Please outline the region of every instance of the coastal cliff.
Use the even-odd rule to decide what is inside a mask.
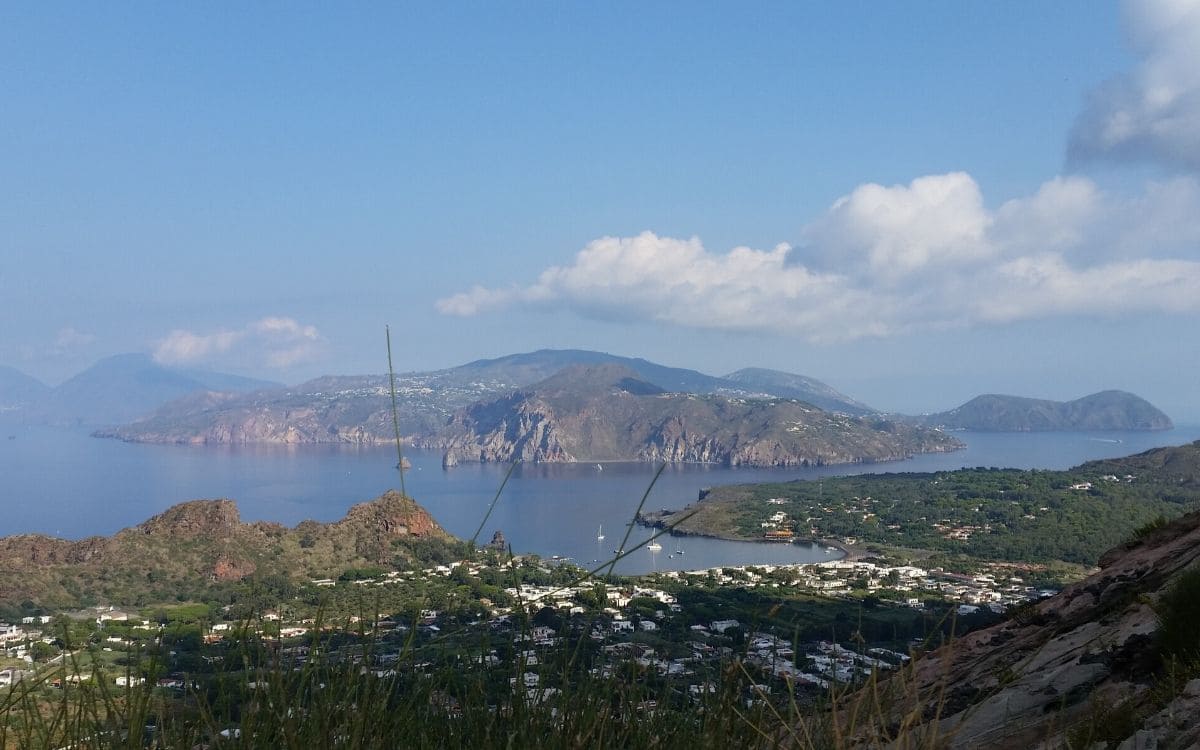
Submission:
[[[393,439],[389,377],[382,375],[363,376],[326,376],[293,386],[234,393],[214,392],[213,388],[192,391],[129,424],[99,429],[95,435],[133,442],[188,444],[285,444],[330,443],[367,444],[386,443]],[[449,420],[459,410],[476,403],[487,402],[543,381],[566,368],[609,365],[626,367],[640,378],[675,393],[717,394],[733,398],[787,398],[805,401],[827,410],[861,415],[875,411],[817,380],[800,375],[757,369],[743,370],[722,378],[633,358],[583,350],[542,350],[473,362],[442,370],[397,374],[395,379],[401,431],[406,439],[423,444],[434,443]],[[4,379],[0,376],[0,410],[5,404]]]
[[[637,377],[636,373],[622,366],[606,366],[570,368],[534,386],[491,401],[478,403],[459,411],[431,447],[443,448],[445,466],[466,462],[514,461],[565,462],[606,460],[700,462],[739,466],[802,466],[904,459],[916,453],[949,451],[963,447],[956,439],[937,430],[824,411],[800,400],[775,398],[751,398],[671,393]]]

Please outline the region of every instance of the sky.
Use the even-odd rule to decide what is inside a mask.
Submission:
[[[220,370],[294,383],[314,376],[385,371],[384,326],[391,325],[398,370],[424,370],[539,348],[597,349],[720,374],[751,365],[808,374],[881,409],[916,412],[946,409],[984,391],[1064,399],[1111,387],[1135,391],[1183,422],[1200,417],[1200,0],[1156,0],[1124,5],[1090,2],[603,3],[254,4],[0,4],[0,361],[54,385],[106,355],[143,350],[165,364]]]

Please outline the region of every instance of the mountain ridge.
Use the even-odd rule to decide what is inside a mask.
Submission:
[[[428,444],[443,449],[446,467],[466,462],[512,461],[561,462],[617,460],[702,462],[753,466],[799,466],[902,459],[918,452],[955,450],[962,444],[939,431],[827,412],[800,400],[775,398],[749,398],[669,392],[638,377],[637,373],[623,365],[609,365],[569,368],[540,383],[488,402],[478,402],[457,412],[442,435]]]
[[[55,387],[44,386],[21,402],[18,417],[25,421],[58,426],[96,426],[120,424],[146,415],[167,402],[202,391],[242,392],[277,387],[277,383],[235,375],[195,369],[167,367],[155,362],[148,354],[130,353],[103,358]],[[0,380],[0,406],[6,399],[5,394],[16,390],[10,383]]]
[[[591,350],[542,350],[474,361],[448,369],[397,374],[401,432],[415,442],[429,444],[459,410],[477,402],[489,401],[533,385],[570,366],[623,366],[639,378],[666,391],[754,399],[786,398],[799,400],[828,411],[924,426],[987,431],[1090,430],[1155,430],[1171,428],[1170,418],[1140,397],[1121,391],[1105,391],[1068,402],[984,393],[952,410],[923,416],[884,414],[808,376],[761,368],[743,368],[721,377]],[[173,371],[188,384],[175,386],[186,393],[118,426],[102,426],[95,434],[133,442],[196,444],[295,443],[381,444],[393,440],[387,375],[323,376],[291,387],[252,388],[258,381],[231,384],[250,389],[231,394],[211,377],[201,383],[192,371]],[[93,404],[90,422],[111,425],[119,420],[97,420]]]
[[[377,444],[393,440],[387,375],[325,376],[291,387],[227,398],[213,397],[172,402],[141,421],[99,431],[98,435],[136,442],[206,444],[271,442],[278,443],[336,443]],[[585,350],[541,350],[498,358],[474,360],[462,366],[433,371],[396,374],[401,432],[427,443],[461,409],[477,402],[498,398],[547,379],[568,366],[623,366],[642,379],[664,390],[725,394],[737,396],[763,396],[762,390],[694,371],[660,365],[644,360]],[[828,386],[803,376],[794,376],[821,385],[821,398],[830,401],[841,397],[848,406],[857,403]]]
[[[982,431],[1045,431],[1164,430],[1173,428],[1170,418],[1147,401],[1134,394],[1118,390],[1105,390],[1066,402],[998,394],[983,394],[951,410],[914,418],[918,423],[946,428]]]
[[[0,365],[0,413],[22,411],[43,397],[51,391],[50,387],[39,380],[13,367]]]
[[[839,411],[859,415],[864,415],[879,411],[840,393],[819,380],[803,375],[765,368],[749,367],[725,375],[723,379],[750,387],[759,388],[772,395],[802,400],[826,410]]]

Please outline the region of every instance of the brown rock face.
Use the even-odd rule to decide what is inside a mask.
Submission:
[[[901,689],[901,710],[924,718],[924,732],[941,737],[949,747],[1027,748],[1033,746],[1060,747],[1072,728],[1120,706],[1147,711],[1158,662],[1154,642],[1157,625],[1154,603],[1182,571],[1200,562],[1200,513],[1193,513],[1103,556],[1101,571],[1052,597],[1031,605],[1004,623],[970,634],[914,663],[910,682]],[[1165,721],[1151,730],[1160,746],[1184,747],[1200,740],[1200,723],[1190,722],[1182,729]],[[888,731],[876,726],[877,736],[860,738],[867,744],[887,744]],[[900,722],[895,700],[881,711]],[[872,698],[864,692],[856,698],[869,705]],[[868,708],[868,714],[880,715],[878,708]],[[1142,741],[1136,747],[1154,747]]]
[[[331,525],[331,529],[337,533],[348,532],[353,534],[355,552],[360,556],[378,563],[388,563],[391,558],[392,541],[409,537],[420,538],[438,537],[449,538],[449,536],[426,511],[409,498],[392,489],[374,501],[353,506],[343,520]]]
[[[24,535],[0,539],[0,600],[19,601],[27,599],[52,606],[78,606],[78,590],[120,606],[147,596],[174,596],[172,586],[201,587],[214,581],[235,581],[251,575],[281,575],[296,579],[336,575],[349,566],[359,566],[367,562],[388,566],[398,559],[421,561],[426,544],[415,549],[406,540],[454,541],[414,500],[392,491],[375,500],[352,507],[343,520],[335,523],[303,522],[293,529],[269,522],[242,523],[234,502],[227,500],[187,501],[110,537],[94,537],[74,542],[37,535]]]
[[[434,535],[445,535],[446,533],[426,511],[410,498],[394,490],[390,490],[379,498],[370,502],[358,504],[350,508],[345,518],[333,525],[340,528],[351,527],[362,530],[376,530],[388,539],[407,536],[424,537]]]
[[[240,525],[240,516],[235,503],[230,500],[199,500],[178,504],[141,524],[136,528],[146,535],[157,535],[178,538],[185,538],[201,536],[218,538],[228,536]]]
[[[76,542],[40,535],[19,535],[0,539],[0,565],[9,571],[28,566],[50,566],[66,564],[79,564],[102,558],[110,541],[102,537],[89,537]]]
[[[559,430],[552,411],[540,404],[523,404],[506,420],[497,427],[479,434],[468,413],[459,416],[454,424],[462,429],[462,433],[449,441],[443,459],[443,465],[448,467],[464,462],[499,462],[508,463],[519,460],[529,462],[575,462],[577,458],[564,447],[558,436]]]
[[[826,412],[806,403],[789,399],[740,398],[665,392],[623,367],[570,368],[531,388],[459,410],[431,446],[444,448],[443,465],[448,467],[467,462],[562,462],[615,460],[719,463],[734,466],[801,466],[903,459],[919,452],[957,450],[963,444],[945,433],[877,419],[862,419]]]
[[[74,544],[68,541],[42,535],[26,534],[0,539],[0,563],[26,561],[38,565],[48,565],[66,562],[72,555]]]
[[[236,560],[222,554],[213,566],[212,575],[214,580],[223,582],[239,580],[253,574],[257,568],[254,562],[247,560]]]

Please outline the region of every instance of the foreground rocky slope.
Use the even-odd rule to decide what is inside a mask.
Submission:
[[[392,490],[375,500],[353,506],[342,520],[332,523],[305,521],[293,528],[266,522],[243,523],[233,500],[197,500],[176,505],[137,526],[123,530],[110,537],[91,537],[76,542],[40,535],[23,535],[0,538],[0,600],[14,602],[29,600],[44,606],[73,606],[90,599],[125,605],[173,599],[198,592],[211,583],[236,581],[252,575],[270,575],[291,578],[336,576],[349,567],[369,565],[401,565],[422,562],[426,552],[455,542],[417,502]]]
[[[983,431],[1048,431],[1167,430],[1174,426],[1168,416],[1144,399],[1124,391],[1108,390],[1064,402],[995,394],[981,395],[952,410],[916,418],[921,424],[956,429]]]
[[[800,400],[771,398],[744,398],[667,392],[620,365],[570,368],[536,385],[492,401],[475,404],[457,413],[441,436],[430,444],[444,449],[444,464],[450,466],[463,462],[513,461],[562,462],[619,460],[703,462],[751,466],[788,466],[896,460],[918,453],[955,450],[963,446],[956,439],[936,430],[824,411]]]
[[[1174,674],[1168,667],[1169,655],[1160,628],[1165,599],[1180,582],[1200,575],[1200,513],[1191,513],[1106,553],[1098,573],[1017,613],[1007,622],[970,634],[918,660],[909,674],[886,683],[880,692],[864,691],[852,701],[858,716],[885,717],[857,737],[863,745],[880,745],[901,734],[906,742],[963,748],[1094,747],[1195,747],[1200,740],[1200,661],[1180,662]],[[1190,636],[1200,654],[1200,623],[1191,623]],[[1181,481],[1197,481],[1194,468]],[[886,695],[880,708],[875,696]]]

